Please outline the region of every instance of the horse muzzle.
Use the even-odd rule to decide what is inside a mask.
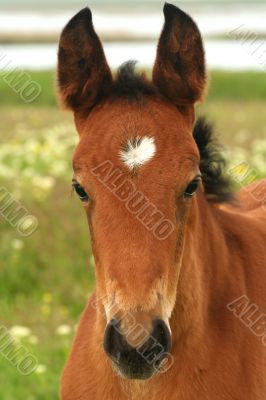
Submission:
[[[109,358],[111,359],[115,370],[124,378],[131,379],[149,379],[156,373],[161,372],[165,369],[165,365],[169,360],[171,345],[171,335],[169,329],[164,321],[158,318],[153,320],[152,325],[152,332],[141,339],[139,344],[132,345],[132,340],[129,339],[129,331],[125,334],[121,328],[121,322],[114,318],[108,323],[105,331],[104,340],[104,349]]]

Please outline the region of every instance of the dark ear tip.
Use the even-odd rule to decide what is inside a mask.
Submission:
[[[166,18],[172,16],[174,15],[172,14],[178,14],[182,13],[182,10],[176,6],[172,4],[166,2],[164,5],[163,11]]]
[[[73,19],[75,18],[90,19],[90,20],[92,19],[92,15],[91,11],[89,7],[86,7],[84,8],[77,13],[73,18]]]
[[[71,28],[69,29],[76,27],[78,24],[83,23],[88,24],[92,23],[92,15],[91,10],[87,7],[85,7],[76,14],[68,23],[66,27],[67,28]]]
[[[191,17],[182,10],[176,6],[172,4],[168,3],[165,3],[164,6],[163,10],[165,18],[165,20],[169,20],[175,17],[179,17],[179,19],[190,20],[192,20]]]
[[[83,17],[88,19],[91,20],[92,20],[92,13],[89,7],[86,7],[82,9],[77,15],[81,14],[80,15],[80,16],[82,15]]]

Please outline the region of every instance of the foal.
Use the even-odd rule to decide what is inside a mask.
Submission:
[[[265,349],[266,275],[265,256],[266,234],[266,210],[261,201],[249,191],[244,191],[231,202],[230,186],[222,170],[223,161],[217,152],[210,127],[202,120],[195,122],[194,104],[202,99],[206,84],[206,75],[202,40],[198,28],[191,18],[173,5],[166,4],[164,8],[165,24],[160,38],[151,82],[136,74],[132,62],[121,67],[116,78],[112,78],[100,41],[93,28],[91,12],[87,7],[79,12],[66,26],[60,38],[58,75],[60,96],[64,105],[72,110],[80,140],[73,158],[74,175],[73,185],[84,206],[89,224],[96,267],[96,289],[83,313],[70,357],[63,373],[61,393],[62,400],[124,400],[128,399],[161,400],[266,400],[266,354]],[[260,195],[266,196],[265,183],[261,182]]]

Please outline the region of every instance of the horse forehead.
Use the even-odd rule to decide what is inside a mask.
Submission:
[[[125,118],[120,117],[116,120],[100,119],[92,126],[88,123],[88,129],[82,137],[78,147],[80,153],[95,153],[113,156],[119,155],[119,158],[125,159],[130,155],[143,156],[144,160],[156,155],[166,152],[171,152],[171,149],[185,151],[188,146],[186,145],[191,145],[191,133],[179,126],[178,123],[168,125],[168,121],[160,121],[150,118],[144,119],[136,118],[132,115]]]
[[[186,124],[183,116],[178,110],[174,109],[168,105],[162,104],[152,100],[148,100],[143,103],[134,102],[130,103],[119,101],[104,105],[104,106],[95,110],[89,117],[85,126],[85,130],[91,135],[95,135],[95,139],[100,141],[103,137],[118,137],[120,140],[124,138],[133,138],[139,136],[151,135],[155,137],[165,136],[169,133],[178,130],[179,127],[183,128]]]
[[[110,173],[115,171],[129,177],[138,177],[142,180],[154,177],[165,185],[174,176],[179,173],[180,174],[187,169],[189,169],[194,162],[189,161],[194,158],[197,162],[197,152],[190,146],[189,141],[186,145],[185,140],[180,141],[175,138],[158,136],[152,131],[147,131],[147,133],[142,135],[136,133],[127,135],[110,137],[103,135],[100,141],[96,141],[91,138],[84,143],[80,143],[77,148],[74,157],[74,169],[89,174],[92,169],[106,165],[106,169],[110,169]]]
[[[192,136],[185,125],[182,117],[178,118],[179,114],[167,109],[158,109],[156,105],[153,107],[134,105],[128,105],[124,108],[115,104],[95,112],[87,121],[85,131],[77,148],[75,153],[74,160],[78,163],[80,159],[86,163],[90,164],[90,160],[93,164],[102,162],[106,160],[110,160],[130,172],[137,169],[143,169],[144,166],[161,164],[166,168],[170,167],[171,162],[178,161],[179,156],[183,156],[185,153],[193,150],[192,140]]]

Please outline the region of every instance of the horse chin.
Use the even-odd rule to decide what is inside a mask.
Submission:
[[[128,380],[148,380],[152,378],[158,371],[150,366],[146,367],[142,367],[122,366],[124,367],[119,366],[115,363],[113,363],[113,369],[118,376],[123,379]]]

